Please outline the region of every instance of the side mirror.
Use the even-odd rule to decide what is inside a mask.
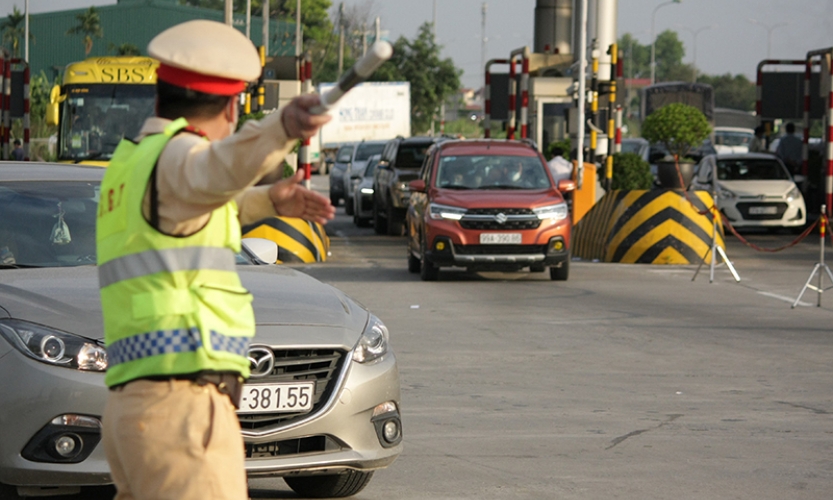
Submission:
[[[46,120],[47,124],[57,126],[59,123],[59,105],[64,99],[61,98],[60,91],[60,86],[56,85],[51,89],[49,102],[46,107]]]
[[[576,182],[570,179],[560,179],[558,183],[557,187],[560,192],[564,193],[571,192],[576,190]]]
[[[797,174],[793,176],[793,179],[795,183],[800,185],[804,183],[807,179],[805,175]]]
[[[391,167],[390,166],[389,162],[385,160],[380,160],[377,165],[377,169],[388,169]]]
[[[409,182],[410,191],[415,192],[425,192],[426,186],[424,180],[420,179],[416,179]]]
[[[274,241],[263,238],[246,238],[242,240],[242,245],[259,263],[266,264],[275,264],[278,257],[278,245]]]

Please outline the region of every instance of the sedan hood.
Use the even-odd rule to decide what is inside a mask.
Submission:
[[[739,197],[758,197],[763,196],[769,198],[783,198],[791,190],[796,187],[795,182],[788,180],[737,180],[733,181],[719,181],[719,185],[728,190],[733,192]]]
[[[0,270],[0,318],[13,318],[29,321],[95,339],[103,339],[103,332],[97,270],[93,265],[67,268]],[[278,266],[237,266],[244,285],[255,296],[254,309],[258,326],[324,327],[342,333],[346,330],[361,332],[367,321],[367,312],[338,290],[292,269]],[[343,337],[336,333],[338,341]]]
[[[532,208],[562,202],[563,198],[557,192],[550,190],[455,190],[443,189],[437,191],[431,200],[436,203],[464,208]]]

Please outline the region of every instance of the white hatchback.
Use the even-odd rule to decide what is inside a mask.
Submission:
[[[767,154],[746,153],[748,154],[719,154],[705,157],[698,166],[697,173],[691,185],[692,190],[712,190],[712,172],[717,171],[716,183],[717,205],[733,227],[775,227],[800,228],[806,224],[806,206],[801,192],[783,163],[777,157]]]

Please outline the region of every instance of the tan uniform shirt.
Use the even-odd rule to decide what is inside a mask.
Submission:
[[[260,121],[248,120],[240,131],[222,140],[210,142],[195,134],[179,133],[167,144],[158,161],[157,170],[159,229],[166,234],[187,235],[195,233],[207,223],[211,212],[233,199],[238,203],[240,225],[245,225],[277,214],[268,194],[269,185],[255,186],[262,178],[278,179],[281,172],[278,168],[295,144],[295,140],[288,138],[281,122],[281,112],[274,112]],[[151,116],[144,124],[137,141],[148,135],[162,133],[171,120]],[[147,219],[150,215],[150,197],[148,189],[143,204],[143,213]]]

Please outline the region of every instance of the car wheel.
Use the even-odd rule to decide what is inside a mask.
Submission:
[[[439,276],[439,267],[433,263],[426,259],[425,245],[424,241],[421,243],[420,274],[422,281],[437,281]]]
[[[354,206],[353,199],[351,198],[346,198],[345,201],[345,211],[347,215],[353,215],[354,213]]]
[[[390,207],[387,212],[387,234],[391,236],[401,236],[403,231],[403,223],[397,215],[394,208]]]
[[[374,202],[373,211],[373,223],[374,229],[376,234],[385,234],[387,228],[384,220],[379,213],[378,207],[378,203]]]
[[[569,277],[570,256],[558,267],[550,267],[550,276],[551,280],[558,281],[567,281]]]
[[[341,474],[285,477],[284,480],[290,488],[302,497],[313,498],[338,498],[352,496],[358,493],[366,487],[372,477],[373,472],[364,472],[351,470]]]

